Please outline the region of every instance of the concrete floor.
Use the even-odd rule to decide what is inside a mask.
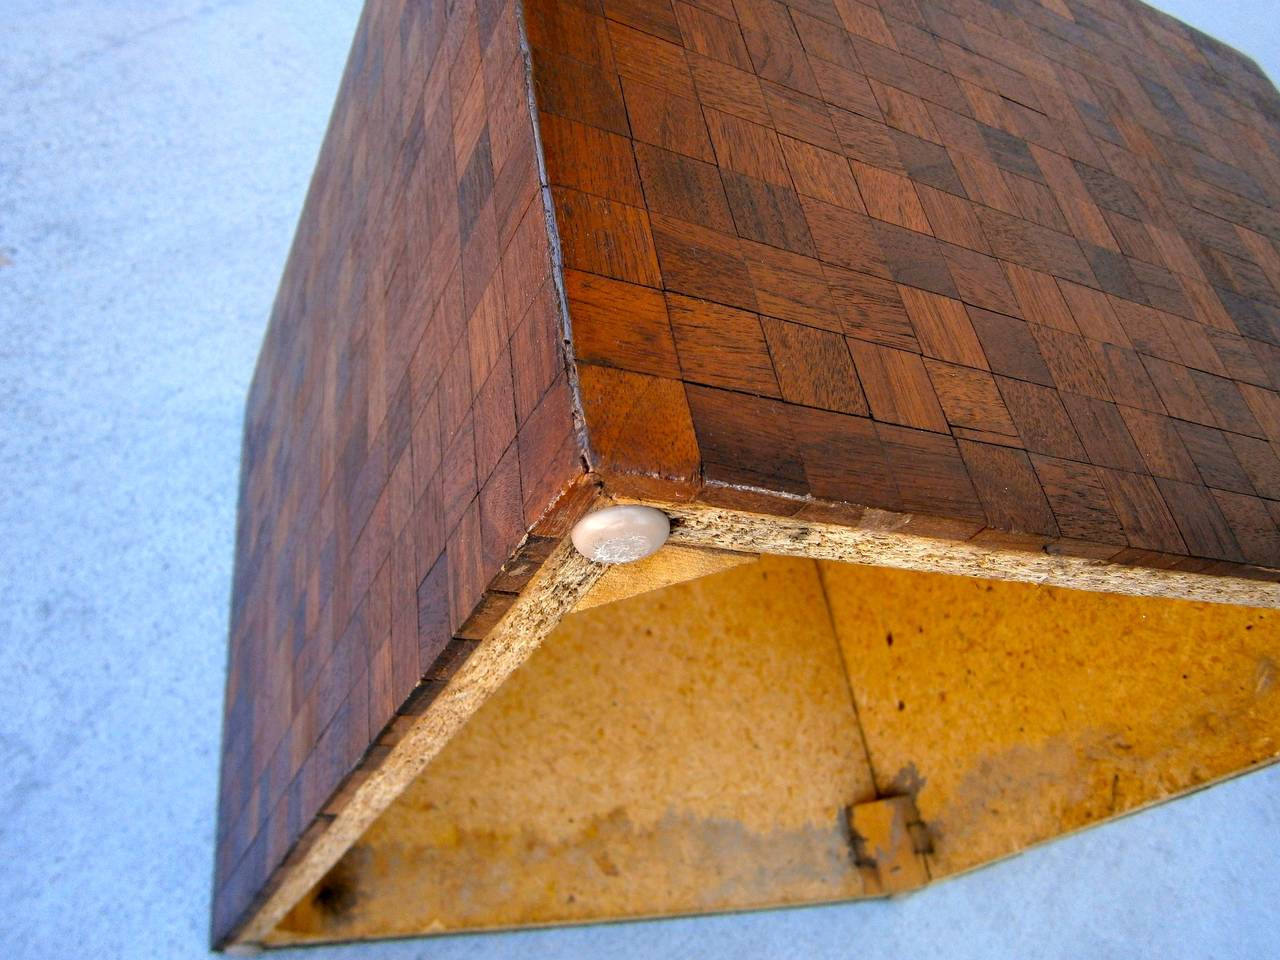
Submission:
[[[4,38],[0,45],[0,658],[0,958],[186,958],[204,956],[242,400],[358,12],[355,0],[62,0],[3,0]],[[898,901],[727,917],[314,950],[310,958],[669,956],[693,957],[846,956],[855,951],[902,957],[1276,957],[1280,947],[1280,768],[1273,768]],[[1275,75],[1276,33],[1265,2],[1232,5],[1272,30],[1252,34]],[[1210,20],[1224,14],[1204,4],[1204,25],[1249,46],[1248,24],[1239,37]]]

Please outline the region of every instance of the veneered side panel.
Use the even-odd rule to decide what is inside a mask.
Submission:
[[[269,327],[248,403],[232,615],[212,939],[225,942],[298,860],[512,601],[563,531],[564,512],[584,506],[586,498],[560,498],[583,472],[563,345],[563,332],[517,6],[514,2],[371,0],[364,11]]]

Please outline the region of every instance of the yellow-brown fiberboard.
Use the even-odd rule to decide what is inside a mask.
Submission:
[[[911,793],[934,842],[929,864],[934,878],[961,871],[1274,759],[1280,750],[1280,611],[1176,600],[1131,597],[819,561],[836,628],[841,640],[880,792]]]
[[[1094,593],[823,561],[769,557],[724,572],[599,606],[568,617],[275,931],[273,944],[708,911],[855,898],[893,889],[860,864],[844,809],[854,805],[871,819],[874,798],[907,796],[927,874],[936,879],[1273,759],[1280,750],[1280,700],[1275,691],[1280,649],[1280,613],[1270,610]],[[675,565],[696,572],[725,564],[712,559]]]
[[[874,794],[816,567],[812,561],[769,558],[727,572],[570,615],[347,854],[326,880],[281,923],[276,940],[339,939],[739,908],[850,898],[863,894],[862,880],[851,858],[843,808]]]

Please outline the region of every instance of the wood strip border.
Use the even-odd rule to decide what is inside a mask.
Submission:
[[[1027,582],[1069,589],[1280,609],[1280,586],[1269,582],[1117,564],[1113,562],[984,546],[979,544],[757,514],[697,504],[651,504],[665,510],[673,521],[670,543],[734,551],[806,557],[981,578]]]

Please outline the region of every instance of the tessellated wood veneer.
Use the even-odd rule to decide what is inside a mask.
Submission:
[[[1136,1],[1103,0],[369,0],[360,23],[248,397],[233,590],[213,912],[214,943],[258,942],[602,575],[563,544],[570,525],[594,504],[619,499],[656,503],[677,518],[676,539],[696,547],[792,554],[1126,593],[1275,606],[1280,569],[1280,95],[1248,58]]]

